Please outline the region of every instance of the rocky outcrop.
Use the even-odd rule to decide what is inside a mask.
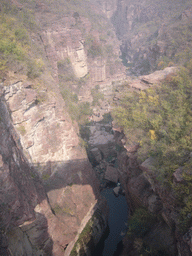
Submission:
[[[2,248],[8,247],[10,252],[21,255],[33,255],[35,250],[44,255],[63,255],[65,249],[69,243],[73,241],[80,227],[81,222],[92,206],[95,205],[94,209],[97,210],[97,200],[102,201],[99,195],[99,185],[91,166],[87,159],[84,149],[80,146],[76,128],[72,124],[71,119],[65,111],[65,105],[58,91],[55,89],[54,94],[43,89],[39,91],[35,90],[32,83],[28,82],[18,81],[5,88],[1,87],[1,180],[2,184],[1,209],[1,224],[8,241]],[[102,214],[102,210],[100,215],[106,223],[106,214]],[[100,228],[100,236],[106,225]]]
[[[107,16],[108,20],[109,19],[111,18],[116,10],[117,4],[117,0],[103,0],[105,1],[97,0],[91,0],[91,2],[93,2],[95,4],[99,5],[104,14]]]
[[[5,87],[5,99],[9,106],[14,126],[21,135],[21,143],[30,162],[43,164],[42,165],[48,161],[66,161],[70,159],[77,159],[77,150],[79,142],[76,133],[69,116],[66,112],[63,111],[65,104],[58,90],[56,88],[53,96],[50,90],[48,93],[46,88],[42,88],[38,91],[33,88],[33,84],[29,82],[23,83],[22,81],[18,81],[10,86]],[[82,152],[80,159],[84,157]]]
[[[87,57],[85,51],[84,44],[84,40],[79,30],[75,28],[71,29],[67,27],[63,27],[62,25],[53,24],[53,25],[43,32],[41,36],[43,43],[46,47],[47,56],[52,64],[54,72],[54,75],[57,79],[58,75],[58,61],[64,60],[67,58],[69,58],[71,62],[75,76],[78,78],[84,77],[88,72],[88,68]],[[62,23],[67,23],[72,20],[66,18]],[[75,18],[74,21],[75,23]]]
[[[54,4],[45,4],[46,8],[43,9],[37,6],[35,12],[37,21],[41,29],[39,36],[41,38],[35,38],[36,41],[40,41],[44,48],[47,57],[52,67],[53,75],[57,82],[73,85],[74,90],[83,101],[90,101],[91,95],[91,89],[98,83],[106,82],[109,78],[110,82],[117,77],[123,75],[125,69],[119,59],[119,42],[115,35],[114,29],[111,24],[103,13],[101,13],[100,8],[94,4],[82,2],[76,6],[74,3],[64,3],[60,3],[60,9],[64,11],[62,16],[56,9]],[[86,16],[83,10],[84,7],[88,10]],[[92,18],[96,15],[97,19]],[[50,12],[52,12],[52,16],[50,16]],[[58,18],[60,19],[58,23]]]
[[[129,80],[128,83],[131,88],[138,90],[145,90],[153,86],[157,86],[158,85],[170,75],[171,75],[175,74],[178,69],[177,67],[168,67],[164,69],[156,71],[148,75],[139,76],[138,78],[132,79]]]

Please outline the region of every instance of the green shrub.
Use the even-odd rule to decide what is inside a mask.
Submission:
[[[110,113],[107,113],[103,114],[103,119],[99,122],[102,124],[108,124],[112,122],[113,120],[113,119]]]
[[[90,129],[89,127],[85,125],[81,125],[80,128],[80,132],[81,138],[85,139],[87,142],[89,140],[90,134],[91,134]]]
[[[188,69],[182,69],[175,77],[168,77],[166,81],[161,86],[149,89],[145,91],[129,93],[122,99],[120,106],[113,111],[114,118],[119,125],[123,127],[128,139],[133,140],[138,143],[139,142],[141,147],[138,151],[140,161],[144,161],[147,157],[152,156],[157,159],[157,170],[156,175],[164,173],[164,178],[170,179],[174,170],[180,165],[184,164],[189,153],[192,149],[192,136],[190,131],[192,126],[192,110],[191,112],[192,90],[191,78]]]
[[[22,125],[21,125],[17,128],[18,130],[21,134],[22,135],[24,136],[26,134],[26,130],[24,126]]]
[[[145,209],[143,208],[138,208],[134,213],[129,220],[129,225],[128,236],[132,237],[141,237],[141,238],[151,229],[155,222],[155,217]]]
[[[89,102],[80,102],[79,103],[77,94],[73,92],[71,88],[68,86],[63,86],[65,85],[61,86],[61,93],[63,97],[67,107],[67,109],[72,119],[77,121],[80,125],[83,124],[87,123],[86,122],[87,117],[91,115],[92,113],[91,107]]]
[[[92,237],[91,236],[93,228],[92,229],[93,221],[94,220],[90,219],[81,233],[70,254],[70,256],[74,256],[78,255],[76,250],[79,246],[81,246],[79,247],[83,249],[83,245],[87,245],[89,241],[90,241]],[[83,253],[82,255],[84,255]]]
[[[44,64],[42,60],[43,59],[28,59],[27,64],[27,76],[32,79],[34,79],[40,76],[42,73],[44,69]]]
[[[37,28],[36,27],[34,19],[34,14],[26,8],[20,10],[10,3],[4,0],[1,1],[0,24],[0,75],[3,76],[5,75],[7,70],[12,68],[16,65],[21,65],[25,73],[25,67],[28,66],[27,71],[28,74],[31,75],[33,68],[29,67],[29,58],[28,56],[31,49],[28,33],[32,28],[33,23],[33,28]]]
[[[27,43],[28,42],[28,38],[27,31],[23,28],[17,28],[15,31],[15,35],[18,40],[24,42],[22,43]]]
[[[96,38],[95,38],[90,34],[89,34],[86,39],[85,42],[85,46],[87,49],[88,56],[92,57],[93,58],[98,57],[103,55],[102,46]]]

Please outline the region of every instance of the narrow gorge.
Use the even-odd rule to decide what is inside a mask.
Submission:
[[[184,0],[166,1],[98,0],[1,0],[0,7],[0,157],[0,256],[98,256],[153,255],[192,256],[191,178],[191,136],[191,85],[188,80],[191,76],[191,49],[192,35],[191,31],[192,9],[190,1]],[[170,159],[175,151],[179,152],[174,165],[167,161],[166,171],[162,171],[164,162],[159,163],[157,155],[167,150],[163,142],[168,141],[170,146],[173,137],[179,141],[167,154]],[[163,84],[169,84],[173,94],[170,102],[178,101],[173,107],[182,106],[177,110],[178,115],[172,114],[169,104],[169,89]],[[166,123],[167,117],[176,123]],[[159,111],[155,106],[164,107],[163,111]],[[152,111],[148,114],[150,107]],[[185,98],[183,102],[181,96]]]

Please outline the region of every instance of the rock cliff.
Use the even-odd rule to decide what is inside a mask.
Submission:
[[[36,56],[44,61],[44,69],[39,72],[30,60],[27,73],[24,64],[7,67],[2,76],[0,110],[1,142],[0,151],[1,167],[0,171],[1,179],[1,206],[0,210],[1,226],[1,255],[65,255],[70,255],[71,249],[77,253],[83,250],[87,252],[91,249],[80,240],[80,233],[85,234],[88,225],[89,234],[87,243],[94,247],[98,241],[106,227],[107,209],[105,201],[100,197],[98,181],[87,158],[85,150],[79,137],[79,130],[76,121],[72,121],[68,113],[68,109],[61,95],[61,83],[65,82],[74,88],[81,87],[77,95],[84,95],[85,88],[89,91],[87,100],[90,94],[90,89],[97,81],[106,81],[109,77],[110,73],[114,68],[114,75],[121,72],[121,63],[117,61],[118,57],[118,44],[111,26],[108,34],[112,44],[109,46],[105,37],[107,31],[103,34],[98,28],[93,29],[94,21],[82,13],[82,6],[78,12],[71,9],[70,3],[63,2],[58,10],[58,5],[52,5],[46,1],[36,2],[26,1],[25,3],[18,1],[12,1],[16,12],[29,11],[33,14],[33,18],[38,26],[32,29],[27,27],[31,45],[29,53],[31,59]],[[106,18],[101,16],[102,22],[107,26]],[[100,17],[96,9],[96,15]]]
[[[118,77],[123,75],[125,69],[119,59],[120,49],[119,42],[116,37],[114,29],[112,25],[98,6],[88,1],[73,3],[73,1],[66,3],[64,2],[59,6],[60,10],[58,11],[56,3],[47,3],[45,0],[43,10],[40,5],[36,5],[35,13],[37,21],[40,27],[40,39],[44,46],[48,60],[51,64],[54,78],[60,83],[61,89],[64,84],[68,84],[73,86],[73,90],[79,97],[83,101],[90,101],[91,95],[91,88],[101,82],[112,81]],[[85,13],[84,9],[88,11]]]
[[[191,27],[190,25],[192,16],[191,1],[174,1],[174,5],[172,1],[144,1],[136,0],[138,1],[126,0],[108,0],[102,1],[91,0],[101,6],[101,8],[108,16],[111,20],[116,30],[116,33],[121,42],[121,46],[122,58],[127,67],[127,72],[131,74],[132,72],[137,75],[146,74],[165,67],[173,65],[173,63],[182,63],[187,61],[187,55],[188,55],[191,42]]]
[[[31,83],[25,83],[18,81],[6,88],[1,87],[2,92],[1,95],[1,180],[2,184],[1,211],[1,222],[3,233],[7,237],[8,241],[2,248],[8,247],[10,253],[22,255],[31,255],[41,253],[44,255],[63,255],[65,248],[75,237],[83,219],[90,209],[94,207],[93,214],[98,208],[97,201],[100,197],[98,187],[98,182],[87,159],[86,153],[79,143],[79,139],[70,119],[68,115],[65,111],[63,99],[54,89],[54,96],[44,91],[46,95],[46,101],[42,103],[38,103],[37,93],[32,87]],[[106,212],[103,217],[106,222]],[[105,225],[101,229],[101,233],[105,226]]]
[[[160,9],[158,1],[132,1],[128,0],[56,1],[25,1],[2,1],[0,12],[6,17],[0,31],[7,41],[0,41],[2,62],[0,62],[0,75],[2,82],[0,89],[0,180],[1,184],[0,209],[0,255],[70,255],[71,251],[75,255],[90,254],[106,227],[107,209],[105,201],[100,197],[98,180],[88,160],[79,135],[79,129],[76,121],[72,120],[68,112],[76,112],[71,104],[72,99],[79,107],[81,102],[97,103],[93,110],[93,115],[88,117],[94,121],[100,121],[103,115],[111,110],[111,101],[117,106],[119,98],[124,91],[123,85],[117,81],[125,79],[125,69],[119,59],[120,47],[123,62],[127,65],[126,73],[144,74],[154,70],[173,65],[172,61],[178,63],[181,59],[185,61],[190,56],[191,38],[191,8],[188,1],[177,1],[173,9],[172,1],[163,1]],[[133,207],[144,206],[152,213],[161,215],[164,220],[152,228],[152,235],[145,240],[149,243],[154,235],[157,239],[163,239],[164,247],[169,255],[175,255],[177,251],[183,256],[190,255],[191,237],[191,230],[183,237],[175,230],[177,214],[174,203],[174,195],[163,189],[151,179],[150,171],[151,159],[139,166],[136,158],[137,144],[127,147],[122,133],[118,133],[120,169],[116,169],[116,149],[113,135],[109,124],[90,125],[91,135],[89,142],[91,155],[96,164],[96,172],[106,171],[98,175],[101,182],[105,179],[117,182],[119,177],[125,189],[127,199]],[[176,68],[169,67],[165,70],[149,76],[142,76],[135,80],[128,78],[131,89],[144,90],[165,77]],[[14,25],[17,20],[15,14],[27,23]],[[175,175],[175,179],[179,181],[179,170]],[[28,56],[23,57],[21,47]],[[19,25],[27,30],[18,30]],[[108,162],[102,160],[108,157]],[[5,16],[10,12],[11,17]],[[182,37],[178,36],[182,30]],[[115,31],[119,39],[116,38]]]

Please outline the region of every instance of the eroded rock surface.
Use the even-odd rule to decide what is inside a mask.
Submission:
[[[1,216],[4,230],[8,238],[8,243],[3,247],[8,247],[10,251],[22,255],[33,255],[35,250],[44,255],[63,255],[65,249],[70,242],[72,242],[76,235],[83,219],[93,205],[97,208],[97,199],[99,199],[99,185],[91,166],[87,159],[86,154],[79,144],[79,140],[76,131],[68,115],[65,111],[65,105],[62,98],[56,90],[53,97],[48,91],[43,91],[46,100],[43,103],[38,100],[39,95],[30,84],[26,84],[21,81],[19,81],[2,90],[0,111],[1,113],[1,180],[2,184],[1,209]],[[101,236],[105,226],[101,230]],[[8,113],[7,104],[10,108]],[[104,220],[107,215],[103,215]]]

